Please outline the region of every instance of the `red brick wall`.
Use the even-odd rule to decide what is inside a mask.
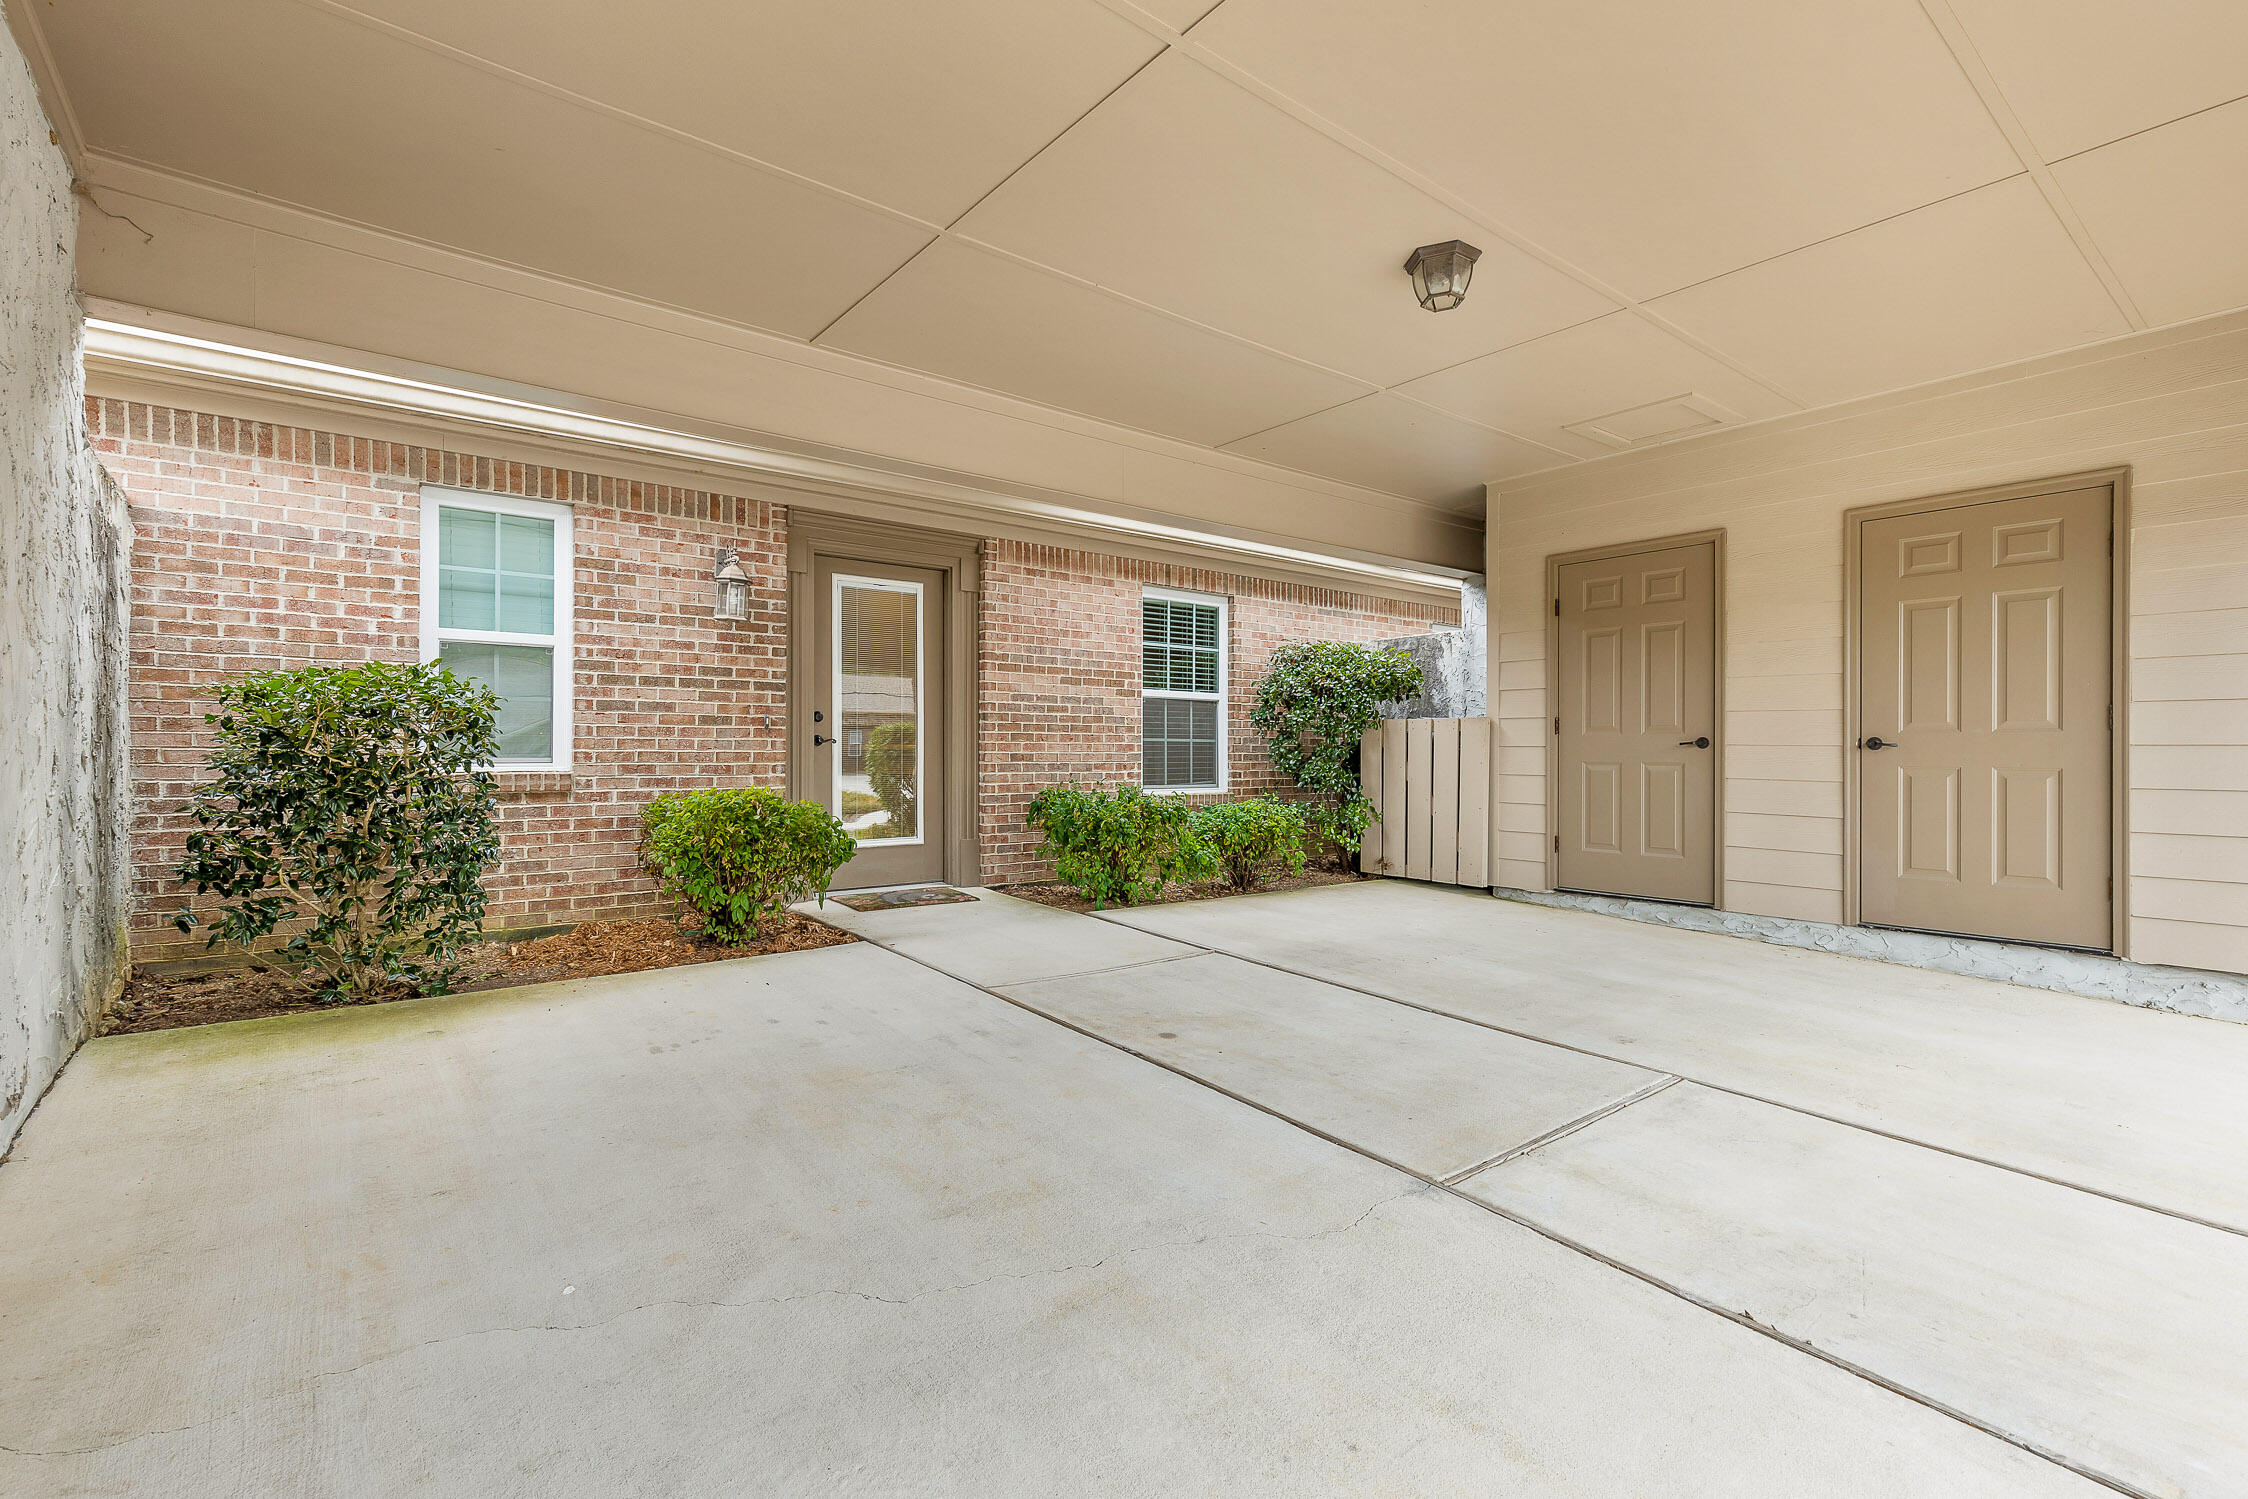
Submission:
[[[1458,622],[1457,609],[1039,545],[987,540],[983,545],[979,629],[979,820],[984,880],[998,883],[1047,877],[1051,869],[1035,855],[1038,839],[1022,825],[1024,807],[1039,788],[1067,779],[1104,784],[1138,780],[1140,773],[1140,603],[1143,586],[1167,587],[1229,598],[1228,798],[1291,787],[1272,767],[1247,717],[1257,682],[1275,647],[1292,640],[1333,639],[1363,642],[1421,633]]]
[[[660,905],[636,858],[639,812],[655,794],[709,784],[785,785],[787,587],[784,510],[759,501],[118,401],[88,400],[89,425],[104,463],[129,495],[135,534],[131,634],[134,821],[133,950],[139,961],[203,952],[169,925],[183,896],[171,878],[189,825],[184,804],[199,776],[214,683],[263,666],[418,657],[421,484],[572,502],[576,553],[575,765],[571,774],[502,774],[502,862],[490,881],[492,925],[523,926],[648,913]],[[1139,590],[1150,584],[1230,597],[1229,795],[1247,795],[1279,785],[1245,716],[1255,682],[1275,645],[1308,637],[1370,640],[1457,622],[1454,610],[1064,549],[986,540],[979,611],[979,817],[986,880],[1018,880],[1044,873],[1020,817],[1030,794],[1059,779],[1136,780],[1139,772]],[[710,614],[710,567],[717,547],[736,547],[754,579],[749,621],[719,621]]]
[[[782,510],[759,501],[97,398],[88,402],[89,424],[104,463],[129,494],[134,532],[131,662],[135,814],[132,934],[136,960],[201,953],[201,937],[183,939],[168,923],[182,896],[171,880],[189,824],[183,803],[199,773],[212,683],[260,666],[418,658],[420,484],[573,502],[575,506],[576,672],[573,772],[502,775],[502,863],[489,883],[493,925],[529,925],[653,911],[659,905],[635,855],[639,810],[656,793],[705,784],[785,783],[786,576]],[[735,547],[754,578],[750,619],[731,623],[711,616],[709,573],[717,547]]]

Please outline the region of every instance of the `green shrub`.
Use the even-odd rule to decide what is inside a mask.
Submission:
[[[1250,891],[1268,869],[1276,867],[1294,875],[1304,870],[1310,827],[1305,807],[1268,796],[1201,806],[1190,815],[1191,830],[1236,890]]]
[[[185,933],[207,924],[209,947],[226,941],[249,950],[287,926],[286,939],[264,959],[325,1000],[409,990],[445,992],[485,913],[482,876],[497,854],[493,776],[480,768],[495,755],[496,695],[434,664],[398,666],[375,662],[353,667],[311,667],[253,673],[218,688],[207,780],[189,802],[195,822],[177,878],[223,903],[214,914],[181,909],[174,922]]]
[[[1156,894],[1171,880],[1201,877],[1213,869],[1208,853],[1191,832],[1188,805],[1180,798],[1151,796],[1134,784],[1099,790],[1066,784],[1048,787],[1033,797],[1026,810],[1026,825],[1044,835],[1043,855],[1054,862],[1058,877],[1097,905],[1132,905]]]
[[[917,792],[916,725],[909,720],[880,725],[868,735],[864,759],[871,788],[885,814],[890,831],[881,836],[911,837],[915,833]]]
[[[729,945],[755,941],[764,923],[794,901],[826,893],[833,872],[852,857],[856,845],[839,821],[816,803],[791,800],[763,788],[728,788],[660,796],[643,813],[643,858],[666,894],[702,916],[704,934]]]
[[[869,793],[846,789],[840,793],[841,817],[852,819],[883,808],[881,798]]]
[[[1359,786],[1356,757],[1363,734],[1379,721],[1379,704],[1417,696],[1423,689],[1421,673],[1408,652],[1331,641],[1294,642],[1276,649],[1258,686],[1250,723],[1264,734],[1273,764],[1303,787],[1333,801],[1315,814],[1320,829],[1346,856],[1357,849],[1365,831],[1378,814]]]

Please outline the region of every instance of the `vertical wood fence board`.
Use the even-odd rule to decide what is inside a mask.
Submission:
[[[1457,884],[1488,888],[1491,883],[1489,860],[1493,725],[1488,718],[1472,718],[1460,722]]]
[[[1433,723],[1427,719],[1413,719],[1406,722],[1407,763],[1404,805],[1407,843],[1404,872],[1408,878],[1425,881],[1430,878],[1431,857],[1430,790],[1433,772]]]
[[[1430,861],[1428,878],[1437,883],[1458,883],[1458,859],[1461,756],[1461,725],[1459,720],[1432,720],[1432,747],[1430,789]]]
[[[1383,726],[1378,724],[1362,737],[1360,749],[1360,773],[1362,790],[1380,807],[1385,793],[1383,770]],[[1383,872],[1384,822],[1377,821],[1370,824],[1362,840],[1359,861],[1360,872],[1374,874]]]
[[[1410,855],[1406,786],[1407,765],[1405,720],[1389,720],[1382,725],[1383,788],[1380,806],[1385,825],[1383,837],[1384,873],[1403,876]]]

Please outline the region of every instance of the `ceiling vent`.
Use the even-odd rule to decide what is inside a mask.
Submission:
[[[1740,420],[1739,414],[1704,396],[1692,392],[1563,426],[1565,430],[1609,447],[1620,449],[1648,445],[1690,435]]]

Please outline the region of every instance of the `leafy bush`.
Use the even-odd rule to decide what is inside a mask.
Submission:
[[[1303,873],[1310,824],[1304,807],[1269,796],[1199,807],[1190,816],[1191,830],[1236,890],[1250,891],[1268,868],[1276,866],[1291,874]]]
[[[1210,856],[1191,831],[1188,805],[1180,798],[1151,796],[1134,784],[1099,790],[1066,784],[1048,787],[1033,797],[1026,810],[1026,825],[1044,835],[1043,855],[1054,862],[1059,878],[1097,905],[1132,905],[1158,893],[1171,880],[1201,877],[1212,870]]]
[[[209,772],[189,803],[196,821],[177,879],[224,903],[214,915],[181,909],[174,922],[185,933],[207,924],[209,947],[226,941],[248,949],[290,927],[272,962],[321,998],[366,997],[399,990],[445,992],[485,913],[482,876],[497,854],[493,776],[479,768],[495,755],[496,695],[434,664],[402,666],[375,662],[353,667],[309,667],[253,673],[218,689]]]
[[[910,721],[898,721],[877,726],[867,737],[865,760],[871,788],[887,815],[886,821],[891,831],[882,836],[910,837],[915,833],[917,792],[916,725]]]
[[[1361,736],[1379,720],[1379,704],[1417,696],[1423,688],[1420,670],[1407,652],[1332,641],[1294,642],[1277,648],[1258,686],[1250,723],[1264,734],[1273,764],[1307,789],[1334,800],[1316,814],[1320,829],[1346,854],[1355,851],[1377,812],[1360,788],[1356,759]]]
[[[730,945],[755,941],[764,923],[794,901],[826,893],[834,871],[853,856],[855,843],[838,820],[815,802],[791,800],[763,788],[729,788],[660,796],[643,813],[643,858],[666,894],[701,915],[705,934]]]

